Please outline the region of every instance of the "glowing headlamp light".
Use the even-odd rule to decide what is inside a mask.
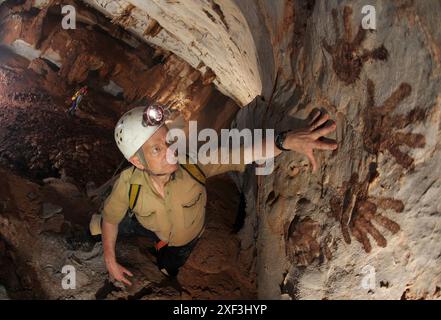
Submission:
[[[143,125],[146,126],[156,126],[161,125],[164,121],[164,110],[161,106],[157,105],[154,104],[147,107],[145,109],[143,113]]]

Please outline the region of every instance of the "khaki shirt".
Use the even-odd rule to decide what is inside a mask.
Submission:
[[[119,224],[124,217],[129,207],[129,190],[130,184],[137,184],[141,185],[140,193],[135,207],[133,211],[141,225],[152,231],[162,240],[167,242],[172,246],[181,246],[188,243],[203,232],[205,219],[205,211],[207,196],[205,187],[193,178],[180,165],[172,176],[171,180],[166,183],[164,190],[164,198],[156,191],[148,174],[138,169],[133,170],[133,166],[121,172],[120,176],[114,185],[111,193],[104,203],[103,214],[103,219],[112,224]],[[203,171],[207,178],[230,171],[245,171],[245,165],[242,154],[240,164],[205,164],[198,163],[199,168]]]

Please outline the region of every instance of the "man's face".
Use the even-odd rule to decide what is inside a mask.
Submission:
[[[168,163],[167,158],[167,150],[169,146],[166,141],[166,137],[168,130],[166,126],[163,126],[157,130],[152,137],[147,140],[142,147],[143,152],[148,165],[148,169],[157,174],[170,174],[178,169],[178,165]]]

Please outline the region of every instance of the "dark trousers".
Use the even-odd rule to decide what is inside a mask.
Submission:
[[[198,240],[197,238],[182,246],[169,246],[167,245],[156,251],[157,263],[159,269],[165,269],[169,275],[173,277],[177,275],[181,266],[184,265],[190,255]],[[160,240],[155,233],[143,227],[138,221],[135,216],[130,217],[127,213],[121,222],[120,222],[118,230],[119,234],[130,236],[142,236],[148,238],[155,243],[160,241]]]
[[[73,116],[77,107],[77,100],[76,100],[74,101],[73,101],[71,106],[68,111],[68,114],[71,116]]]
[[[78,96],[72,103],[70,109],[69,108],[68,113],[71,117],[72,116],[74,115],[76,110],[78,107],[78,106],[82,99],[82,96]]]

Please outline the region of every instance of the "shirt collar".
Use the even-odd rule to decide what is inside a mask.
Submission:
[[[151,181],[150,177],[147,172],[140,170],[135,167],[133,167],[134,169],[133,173],[130,179],[130,184],[147,185],[151,185]],[[177,170],[173,173],[171,177],[171,181],[175,181],[181,179],[182,179],[183,175],[182,169],[180,165],[179,165]]]

